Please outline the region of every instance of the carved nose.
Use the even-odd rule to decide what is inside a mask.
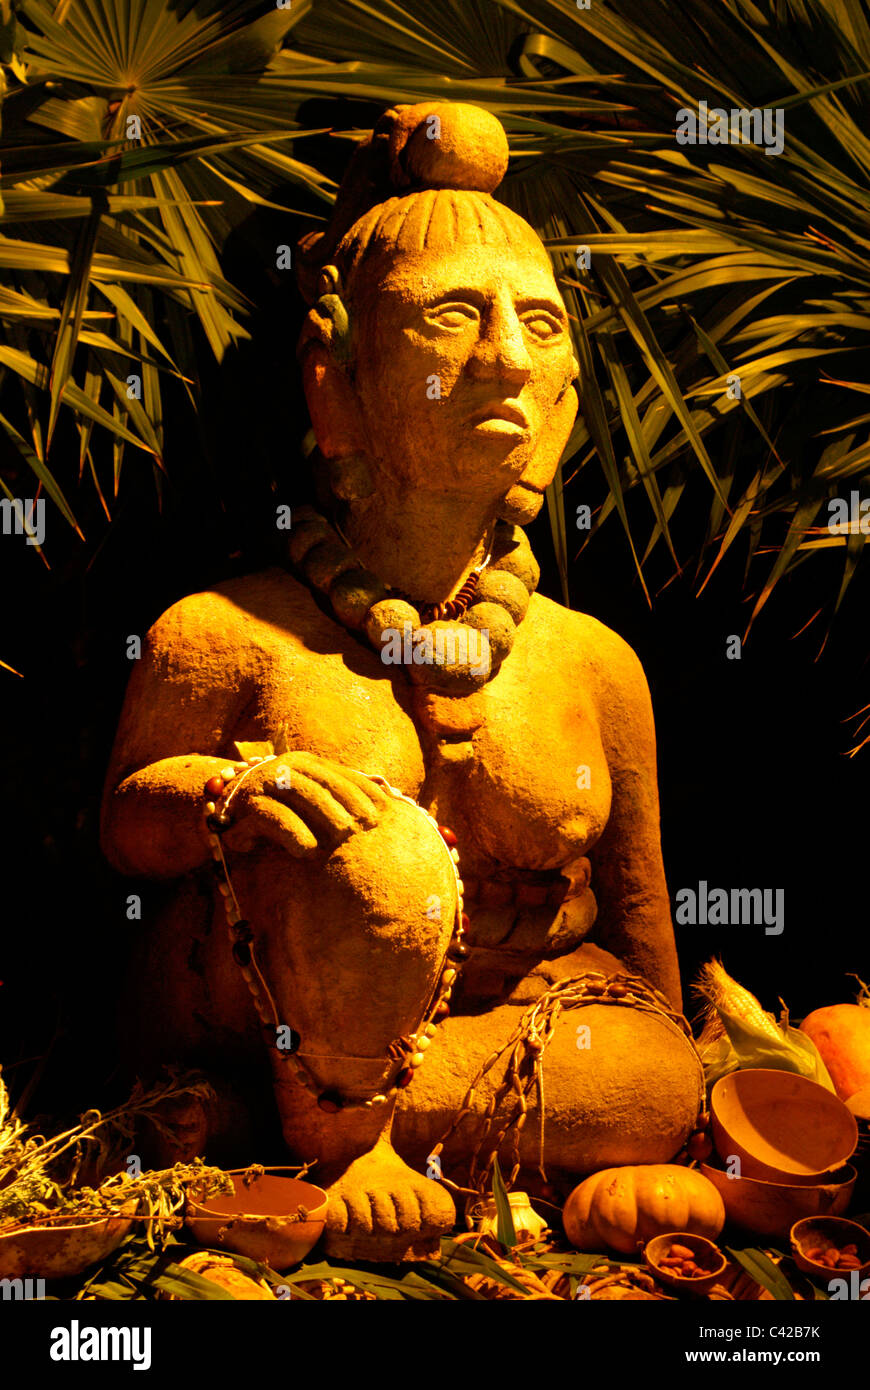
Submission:
[[[515,313],[496,313],[492,315],[486,333],[482,334],[468,365],[470,375],[477,380],[499,380],[515,386],[522,386],[532,374],[533,364],[524,340],[522,326]]]

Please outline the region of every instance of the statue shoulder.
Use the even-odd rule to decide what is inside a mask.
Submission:
[[[266,632],[280,626],[289,640],[311,620],[312,601],[309,592],[284,570],[275,568],[223,582],[212,589],[185,596],[163,612],[149,630],[147,644],[153,657],[158,660],[169,658],[185,662],[231,656],[258,644],[258,631]]]
[[[560,632],[561,641],[586,671],[586,676],[597,704],[604,710],[613,709],[614,704],[647,708],[650,700],[648,682],[641,662],[635,651],[623,637],[589,614],[571,609],[542,598],[549,609],[549,623]]]

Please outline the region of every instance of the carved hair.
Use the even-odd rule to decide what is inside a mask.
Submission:
[[[301,290],[310,304],[323,292],[320,272],[327,263],[337,265],[346,291],[357,267],[378,255],[428,248],[440,249],[470,240],[500,248],[535,236],[528,224],[491,196],[507,169],[508,144],[499,120],[481,108],[452,102],[433,102],[394,108],[382,115],[367,142],[355,153],[341,186],[328,229],[301,238],[297,262]]]
[[[529,237],[529,227],[520,217],[488,194],[461,190],[427,189],[391,199],[363,215],[344,237],[333,255],[349,292],[354,270],[362,263],[383,255],[428,249],[443,250],[463,244],[474,243],[505,249]]]

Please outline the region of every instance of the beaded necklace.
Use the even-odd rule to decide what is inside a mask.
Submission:
[[[410,1085],[437,1030],[437,1024],[449,1015],[453,987],[469,951],[465,938],[470,923],[463,910],[463,885],[459,872],[459,858],[456,835],[446,826],[439,825],[425,809],[377,775],[365,774],[389,794],[415,808],[438,833],[449,856],[456,883],[457,901],[453,930],[436,985],[416,1033],[392,1040],[385,1057],[398,1065],[395,1077],[387,1090],[362,1100],[345,1097],[335,1090],[322,1090],[304,1058],[316,1058],[318,1054],[300,1053],[300,1035],[282,1021],[257,958],[254,930],[241,912],[220,835],[233,823],[229,806],[246,777],[263,763],[279,761],[283,754],[254,756],[226,768],[206,782],[204,810],[211,854],[218,876],[218,887],[224,906],[233,956],[251,995],[264,1033],[277,1056],[299,1085],[315,1097],[319,1108],[328,1113],[357,1108],[369,1109],[386,1102],[390,1095]],[[354,1058],[345,1053],[349,1060],[369,1060],[383,1062],[386,1058]]]
[[[392,591],[364,565],[337,529],[310,506],[296,509],[288,551],[290,560],[307,584],[327,597],[334,615],[348,630],[364,632],[372,647],[386,660],[385,646],[399,635],[405,636],[404,650],[415,653],[399,659],[413,683],[449,694],[471,693],[491,679],[509,653],[541,573],[522,529],[500,520],[494,527],[492,548],[486,560],[471,573],[453,598],[439,603],[412,602],[402,591]]]

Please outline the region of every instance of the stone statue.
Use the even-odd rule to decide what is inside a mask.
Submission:
[[[130,682],[104,796],[102,845],[118,871],[170,882],[150,925],[124,1017],[139,1068],[164,1060],[200,1064],[226,1083],[221,1106],[191,1126],[193,1148],[242,1121],[233,1095],[252,1101],[269,1074],[288,1148],[331,1193],[326,1250],[334,1256],[389,1260],[425,1256],[455,1223],[455,1205],[437,1171],[460,1188],[487,1121],[504,1129],[507,1054],[468,1087],[536,1004],[576,980],[592,990],[526,1030],[523,1046],[545,1082],[526,1091],[523,1120],[504,1135],[506,1173],[513,1153],[525,1178],[539,1166],[542,1135],[548,1176],[564,1180],[613,1164],[670,1160],[692,1132],[704,1091],[695,1050],[667,1013],[681,1009],[679,977],[661,854],[653,718],[643,670],[629,646],[596,620],[537,595],[538,568],[521,527],[537,515],[575,419],[577,361],[549,256],[531,226],[492,197],[508,165],[502,126],[478,107],[432,103],[388,111],[353,159],[327,231],[303,240],[301,284],[312,302],[298,348],[315,439],[320,508],[292,512],[287,565],[180,600],[154,624]],[[426,1162],[465,1101],[467,1113],[433,1163]],[[624,1008],[627,976],[652,1003]]]

